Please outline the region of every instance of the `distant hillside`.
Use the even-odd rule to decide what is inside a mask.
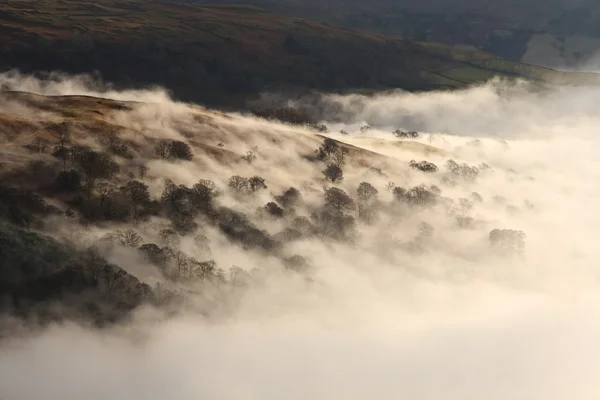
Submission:
[[[508,1],[486,0],[459,0],[455,1],[437,0],[390,0],[368,1],[364,0],[344,1],[288,0],[284,1],[266,0],[186,0],[195,3],[240,3],[256,5],[274,12],[326,22],[341,26],[419,41],[432,41],[455,45],[469,45],[514,61],[521,61],[542,65],[575,67],[584,64],[600,50],[600,7],[597,2],[586,0],[575,1],[565,0],[540,1],[536,0],[514,0]]]
[[[301,19],[275,15],[247,6],[201,6],[134,1],[99,0],[93,4],[71,0],[41,0],[37,1],[8,1],[0,4],[0,70],[16,68],[26,71],[59,70],[74,73],[100,72],[104,79],[125,86],[163,85],[172,90],[176,98],[221,106],[238,106],[264,90],[291,89],[345,90],[402,88],[409,90],[424,90],[459,87],[486,80],[494,76],[523,76],[544,82],[555,81],[588,81],[597,77],[565,75],[550,71],[502,61],[489,54],[435,45],[425,45],[378,35],[337,28]]]

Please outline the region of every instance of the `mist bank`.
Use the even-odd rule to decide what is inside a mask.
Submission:
[[[10,170],[25,173],[31,161],[41,161],[58,174],[64,169],[80,172],[83,186],[59,195],[30,181],[3,174],[6,184],[27,184],[62,211],[39,218],[46,221],[38,230],[83,250],[93,245],[100,255],[157,290],[156,283],[182,294],[186,302],[170,317],[152,306],[138,307],[129,321],[101,331],[65,322],[3,340],[0,344],[0,383],[9,398],[119,398],[146,397],[255,399],[296,398],[338,399],[393,398],[463,399],[467,397],[542,399],[594,399],[598,397],[597,337],[600,302],[597,261],[598,191],[595,183],[600,172],[597,135],[600,119],[593,108],[600,93],[591,88],[566,88],[534,94],[526,85],[495,82],[466,90],[420,94],[394,92],[371,96],[324,95],[310,106],[328,133],[232,113],[224,114],[170,100],[163,91],[117,92],[65,77],[46,82],[14,75],[0,77],[13,90],[33,91],[43,95],[87,95],[115,99],[4,97],[0,103],[2,154],[11,156]],[[49,141],[48,147],[61,146],[43,123],[69,121],[69,147],[107,154],[120,168],[110,177],[99,178],[88,187],[89,174],[78,157],[66,161],[48,151],[32,152],[24,147],[36,137]],[[100,182],[116,186],[104,199],[116,207],[123,202],[134,179],[147,187],[148,203],[130,204],[117,220],[107,213],[88,213],[102,198]],[[141,255],[137,247],[152,243],[177,255],[165,264]],[[202,184],[215,190],[198,210],[184,202],[169,207],[174,192],[192,203]],[[175,141],[189,145],[192,157],[169,155]],[[109,131],[119,136],[128,150],[102,140]],[[201,278],[177,266],[203,264]],[[309,109],[309,105],[295,100],[288,105]],[[339,167],[344,177],[332,173],[331,165]],[[285,194],[293,186],[302,196]],[[416,137],[402,136],[414,130]]]

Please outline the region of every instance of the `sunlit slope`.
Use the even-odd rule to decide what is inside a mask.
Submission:
[[[297,169],[306,173],[298,176],[304,184],[316,190],[320,189],[322,174],[314,162],[315,152],[323,140],[323,135],[311,129],[270,122],[252,117],[235,114],[224,114],[192,105],[139,103],[98,98],[86,96],[57,96],[49,97],[23,92],[5,92],[0,95],[0,102],[10,105],[0,108],[0,150],[3,170],[19,168],[37,158],[27,147],[40,140],[47,144],[46,152],[51,152],[57,141],[48,126],[66,122],[74,132],[70,137],[72,145],[87,146],[102,148],[112,135],[117,135],[131,150],[135,156],[149,161],[148,176],[156,178],[175,177],[185,166],[175,168],[162,161],[156,159],[155,146],[158,141],[165,138],[182,139],[189,143],[194,153],[194,171],[176,177],[190,183],[199,179],[195,172],[197,167],[207,177],[226,183],[230,174],[237,169],[245,169],[247,173],[263,174],[278,187],[277,173],[281,171],[288,175]],[[349,162],[357,168],[366,171],[373,167],[380,168],[385,165],[393,165],[397,160],[377,153],[374,145],[371,150],[365,149],[360,141],[343,145],[343,140],[339,142],[346,148]],[[249,152],[253,152],[258,159],[249,166],[242,158]],[[430,147],[416,143],[407,145],[417,153],[425,151]],[[125,169],[134,172],[137,165],[123,160]],[[369,148],[370,139],[365,147]]]

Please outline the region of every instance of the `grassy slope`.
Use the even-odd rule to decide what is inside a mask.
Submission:
[[[382,29],[395,27],[385,24],[403,13],[410,13],[416,16],[425,15],[443,14],[454,17],[459,16],[483,19],[496,25],[494,29],[505,28],[504,24],[509,23],[524,29],[541,29],[548,28],[559,19],[576,10],[585,8],[595,16],[600,9],[595,1],[589,0],[580,1],[576,4],[570,0],[550,0],[543,2],[536,0],[506,0],[501,2],[494,0],[330,0],[326,2],[315,0],[183,0],[190,3],[237,3],[252,4],[281,13],[288,13],[292,15],[302,15],[310,18],[327,20],[344,23],[378,22]],[[182,0],[158,0],[165,2]]]
[[[597,22],[600,15],[600,5],[592,0],[550,0],[542,2],[537,0],[449,0],[332,0],[325,2],[317,0],[184,0],[195,4],[206,3],[241,3],[259,6],[273,12],[327,22],[336,25],[421,41],[434,41],[452,44],[470,44],[482,49],[512,60],[520,60],[527,49],[527,43],[533,33],[546,32],[559,36],[582,35],[598,37],[600,33]],[[513,33],[506,37],[505,32]]]
[[[252,7],[230,6],[200,6],[134,1],[99,0],[93,4],[73,0],[6,1],[0,4],[0,65],[1,69],[20,68],[27,71],[60,70],[71,72],[100,71],[105,79],[124,85],[143,85],[160,84],[172,89],[178,98],[214,105],[236,105],[266,89],[287,88],[335,90],[403,88],[410,90],[423,90],[458,87],[488,79],[495,75],[513,76],[523,74],[518,64],[501,61],[486,53],[458,51],[442,46],[398,40],[378,35],[337,28],[300,19],[270,14]],[[565,75],[552,71],[529,67],[524,76],[544,81],[589,80],[589,76]]]

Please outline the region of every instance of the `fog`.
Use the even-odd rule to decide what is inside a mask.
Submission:
[[[542,93],[530,91],[526,83],[511,85],[498,81],[463,91],[417,94],[395,92],[366,97],[322,95],[315,111],[332,132],[324,135],[379,154],[361,153],[349,157],[340,187],[355,197],[357,184],[365,180],[376,186],[382,204],[394,202],[386,183],[407,188],[423,184],[439,186],[443,196],[457,200],[476,192],[484,199],[465,212],[475,222],[468,228],[457,227],[455,206],[396,210],[386,206],[378,223],[358,227],[358,238],[353,244],[310,238],[288,244],[284,252],[305,256],[311,263],[310,279],[283,271],[279,261],[270,255],[242,249],[211,229],[202,232],[211,238],[211,256],[224,270],[235,264],[246,270],[261,268],[265,278],[240,293],[223,293],[204,286],[190,299],[192,304],[213,304],[213,313],[199,313],[194,305],[167,319],[148,307],[138,311],[131,323],[100,331],[65,323],[0,342],[0,385],[2,397],[10,400],[57,399],[358,399],[597,399],[600,394],[600,349],[597,338],[600,333],[599,236],[600,216],[596,208],[600,198],[600,139],[599,90],[588,88],[568,88]],[[178,164],[149,160],[148,183],[153,195],[159,196],[165,177],[189,186],[201,178],[213,180],[224,189],[231,174],[262,175],[270,189],[243,202],[226,192],[219,202],[249,213],[291,185],[300,189],[307,203],[298,213],[306,216],[314,205],[322,202],[324,184],[321,166],[305,159],[323,140],[311,131],[236,114],[223,115],[170,101],[164,91],[115,92],[86,79],[55,76],[51,83],[13,73],[0,76],[0,87],[52,95],[82,94],[153,103],[109,116],[142,144],[154,137],[180,137],[193,144],[195,160]],[[522,256],[502,256],[489,246],[488,233],[495,228],[523,230],[527,242]],[[148,283],[161,277],[128,249],[115,249],[105,256]],[[457,179],[454,185],[444,183],[444,163],[450,159],[471,165],[489,164],[473,182]],[[223,143],[232,154],[241,155],[253,148],[259,158],[250,166],[235,158],[213,159],[193,143]],[[434,233],[417,253],[401,247],[417,237],[423,221],[434,227]],[[431,175],[408,167],[409,160],[429,160],[441,169]],[[100,226],[78,234],[80,240],[94,241],[113,228]],[[148,240],[153,240],[161,220],[135,228]],[[391,132],[396,129],[420,131],[420,138],[398,140]],[[281,230],[281,222],[252,219],[269,233]],[[191,240],[182,239],[181,248],[194,255],[198,252]],[[369,173],[368,166],[382,169],[386,176]]]

